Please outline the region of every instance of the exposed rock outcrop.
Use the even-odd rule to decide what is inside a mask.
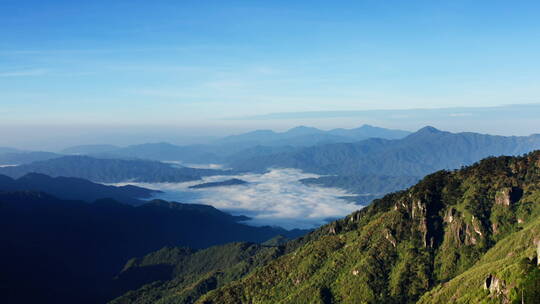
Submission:
[[[496,297],[500,298],[502,303],[509,303],[509,299],[508,296],[509,292],[509,288],[507,288],[505,281],[498,278],[491,274],[485,279],[484,284],[484,288],[485,290],[489,290],[489,292],[492,297]]]
[[[539,239],[535,239],[534,244],[535,248],[536,246],[537,260],[537,265],[540,265],[540,237]]]
[[[389,229],[385,229],[384,231],[384,235],[387,240],[391,243],[393,247],[396,247],[397,245],[397,241],[390,230]]]
[[[522,195],[523,195],[523,190],[519,188],[515,187],[507,187],[502,189],[498,192],[497,193],[495,197],[495,204],[498,205],[506,206],[507,207],[516,202],[520,200]]]

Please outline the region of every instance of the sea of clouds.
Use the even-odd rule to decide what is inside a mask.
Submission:
[[[344,190],[336,188],[330,188],[304,185],[299,180],[304,178],[317,177],[317,175],[304,173],[295,169],[275,169],[263,174],[245,174],[234,176],[217,176],[207,177],[199,181],[180,183],[137,183],[133,185],[164,191],[153,198],[186,203],[196,203],[210,205],[235,215],[245,215],[252,218],[245,223],[259,226],[266,225],[279,226],[289,229],[297,228],[306,229],[314,228],[334,219],[344,216],[363,207],[341,198],[350,195]],[[238,178],[248,182],[250,184],[196,189],[190,189],[189,186],[209,182],[222,181],[233,178]]]

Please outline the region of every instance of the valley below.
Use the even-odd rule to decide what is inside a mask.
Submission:
[[[162,191],[153,194],[152,199],[159,199],[184,203],[192,203],[209,205],[236,216],[246,216],[250,219],[242,222],[256,226],[278,226],[288,229],[313,229],[364,207],[350,199],[356,196],[345,190],[337,187],[324,187],[317,185],[308,185],[302,182],[303,179],[313,179],[321,176],[303,172],[299,169],[287,169],[272,169],[265,173],[247,173],[230,176],[211,176],[205,177],[201,180],[177,183],[116,183],[117,186],[126,185],[132,185]],[[197,188],[197,185],[216,184],[233,179],[244,181],[246,183]]]

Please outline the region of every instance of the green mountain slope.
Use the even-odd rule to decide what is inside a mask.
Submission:
[[[534,221],[522,226],[520,230],[510,234],[496,244],[472,267],[448,282],[439,285],[423,296],[418,303],[523,303],[537,303],[540,298],[540,270],[537,266],[538,243],[540,232],[540,218],[536,212]]]
[[[129,261],[119,275],[115,282],[117,290],[133,290],[110,302],[115,304],[128,303],[192,303],[205,293],[242,277],[257,267],[265,264],[288,251],[288,247],[280,246],[259,245],[252,243],[232,243],[196,251],[184,248],[164,248],[141,258],[135,258]]]
[[[462,303],[507,303],[523,291],[524,298],[533,297],[539,282],[535,254],[540,211],[540,151],[521,157],[488,158],[475,165],[456,171],[441,171],[428,176],[408,190],[388,195],[362,210],[323,227],[307,236],[304,244],[292,252],[276,259],[239,280],[204,295],[197,303],[413,303],[444,303],[456,301]],[[491,291],[482,288],[488,278]]]

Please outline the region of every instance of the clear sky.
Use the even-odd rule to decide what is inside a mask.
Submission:
[[[230,119],[284,112],[329,111],[463,107],[487,107],[512,104],[540,103],[540,1],[432,1],[313,1],[177,1],[120,0],[116,1],[29,0],[0,0],[0,123],[12,127],[34,125],[108,126],[115,125],[170,125],[194,128],[248,128],[289,126],[303,121],[265,122]],[[342,120],[334,118],[325,122],[324,126],[344,127]]]

